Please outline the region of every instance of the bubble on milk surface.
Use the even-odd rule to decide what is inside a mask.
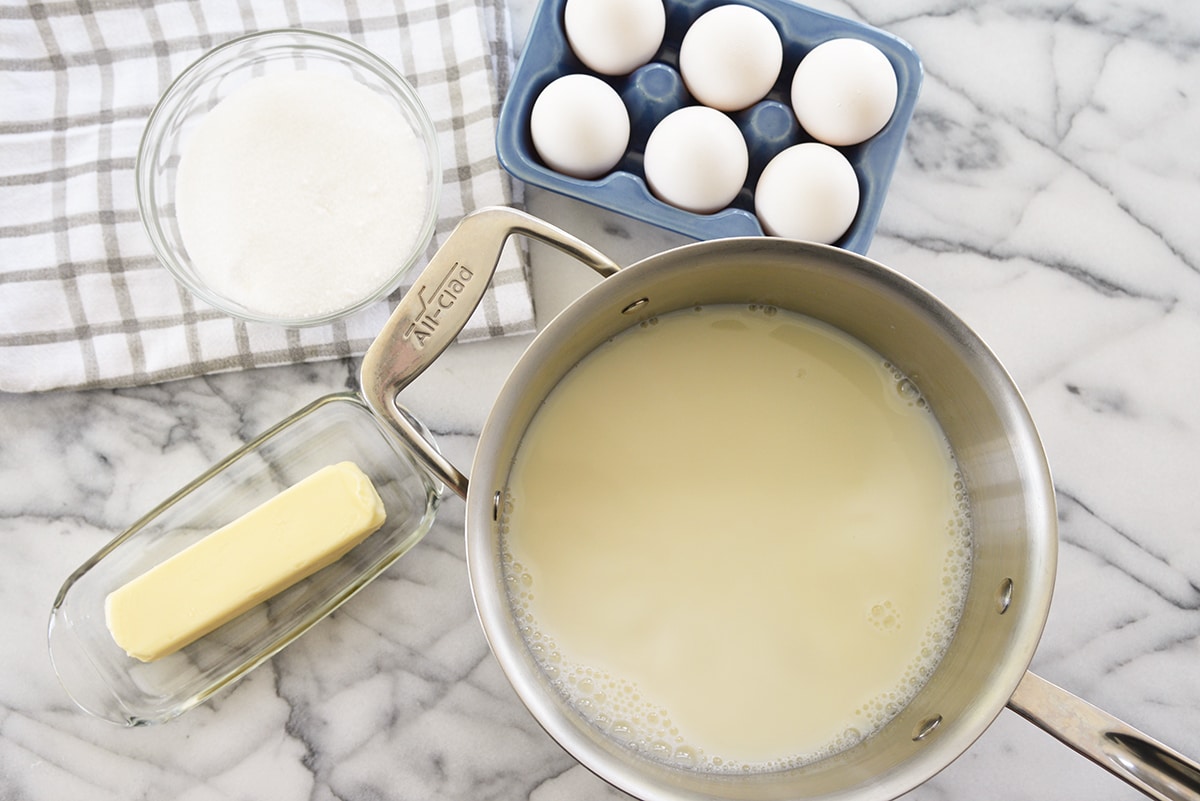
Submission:
[[[871,607],[868,617],[871,623],[877,630],[886,632],[895,631],[901,628],[901,615],[899,610],[889,599]]]

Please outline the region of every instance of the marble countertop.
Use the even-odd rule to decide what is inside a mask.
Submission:
[[[1200,19],[1188,0],[988,3],[942,0],[830,2],[819,7],[885,28],[910,42],[925,62],[924,87],[870,256],[906,274],[945,300],[990,344],[1023,390],[1045,443],[1058,492],[1061,548],[1056,594],[1034,670],[1196,759],[1200,755],[1200,266]],[[81,713],[57,683],[46,650],[46,616],[61,582],[91,553],[208,465],[311,400],[355,383],[355,361],[333,361],[123,390],[0,396],[0,539],[4,554],[0,601],[0,797],[36,801],[123,799],[596,799],[621,797],[560,750],[521,706],[489,653],[472,606],[463,554],[463,504],[450,497],[427,540],[326,621],[245,679],[173,723],[124,730]],[[911,797],[1132,799],[1140,795],[1006,710],[973,748]],[[520,337],[453,347],[405,395],[405,402],[432,428],[450,457],[465,465],[500,384],[529,339]],[[527,207],[627,263],[684,241],[618,216],[531,189]],[[599,279],[564,257],[533,246],[533,281],[540,322]],[[512,9],[517,39],[527,29],[533,1],[517,0]]]

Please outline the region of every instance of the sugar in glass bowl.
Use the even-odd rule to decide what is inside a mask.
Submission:
[[[158,259],[184,287],[208,305],[239,319],[291,327],[318,325],[350,315],[393,292],[425,252],[435,228],[440,190],[440,167],[435,128],[412,85],[386,61],[357,44],[329,34],[298,29],[282,29],[249,34],[217,46],[181,73],[171,84],[149,116],[138,154],[135,174],[138,209]],[[319,105],[299,102],[285,108],[285,101],[307,87],[318,89],[342,114],[342,128],[352,140],[302,141],[291,150],[264,145],[257,150],[236,150],[248,119],[263,114],[257,123],[296,137],[297,126],[287,124],[288,113]],[[315,229],[309,217],[317,206],[333,206],[331,225],[355,225],[306,249],[302,245]],[[403,134],[396,148],[390,147],[392,128],[380,128],[371,149],[355,145],[376,117]],[[270,182],[254,181],[266,162],[281,179],[274,191],[313,183],[311,192],[284,191],[282,199],[272,196]],[[271,238],[254,231],[258,215],[276,225],[260,228],[285,234]],[[325,150],[327,145],[344,160],[294,157]],[[363,163],[367,153],[384,158],[377,175]],[[216,174],[226,174],[237,189],[223,194]],[[284,109],[277,126],[270,112],[272,102]],[[331,243],[336,241],[352,245],[344,253]],[[181,164],[185,165],[185,191],[181,192]],[[362,259],[357,248],[375,247]],[[228,226],[240,226],[236,236],[227,235]],[[355,273],[367,261],[375,267]],[[291,219],[293,209],[306,212]]]

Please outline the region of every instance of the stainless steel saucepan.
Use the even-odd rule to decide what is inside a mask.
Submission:
[[[832,247],[773,238],[736,238],[685,245],[620,269],[602,254],[559,229],[511,208],[484,209],[464,219],[400,304],[362,363],[362,390],[372,408],[402,431],[427,467],[466,501],[467,554],[472,590],[485,634],[508,679],[541,725],[581,763],[620,789],[642,799],[891,799],[919,785],[960,756],[1008,706],[1154,799],[1200,799],[1200,765],[1028,671],[1049,611],[1057,554],[1056,510],[1051,477],[1035,426],[1015,385],[987,346],[943,304],[905,277],[869,259]],[[566,372],[607,339],[654,316],[700,304],[768,304],[825,321],[867,344],[917,383],[948,437],[969,490],[974,545],[973,572],[965,608],[948,652],[923,690],[879,732],[833,757],[792,771],[728,776],[668,766],[632,751],[589,724],[563,700],[534,661],[514,622],[501,569],[499,519],[509,471],[524,431],[544,398]],[[560,314],[535,338],[504,385],[482,433],[469,478],[432,448],[397,405],[397,394],[453,341],[480,298],[505,242],[512,233],[528,236],[569,252],[606,277]]]

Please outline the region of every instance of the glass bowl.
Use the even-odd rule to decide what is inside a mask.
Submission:
[[[148,118],[137,157],[135,175],[138,210],[157,256],[174,277],[200,300],[228,314],[246,320],[297,328],[326,323],[353,313],[387,295],[399,285],[424,252],[434,232],[440,192],[440,167],[435,128],[413,87],[392,65],[355,43],[328,34],[298,29],[262,31],[235,39],[214,48],[182,72],[167,89]],[[301,70],[354,80],[395,105],[418,139],[425,159],[426,205],[411,252],[396,254],[395,268],[386,279],[343,307],[306,317],[276,317],[250,308],[209,286],[187,251],[177,218],[176,195],[179,163],[189,137],[212,107],[257,77]]]
[[[96,716],[128,727],[162,722],[182,714],[268,659],[346,601],[423,538],[433,524],[443,487],[413,460],[406,448],[356,394],[344,393],[322,397],[238,450],[173,495],[81,565],[64,583],[51,609],[48,638],[51,662],[63,686],[81,708]],[[385,506],[388,517],[383,526],[338,560],[174,653],[149,663],[129,656],[114,640],[105,621],[106,595],[324,466],[347,460],[355,462],[371,479]],[[425,437],[430,433],[416,423]]]

